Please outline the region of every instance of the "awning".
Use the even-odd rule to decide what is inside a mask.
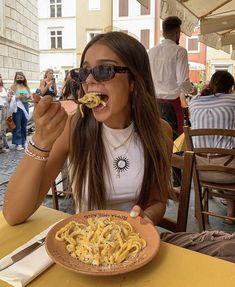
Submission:
[[[216,49],[221,49],[228,53],[229,53],[234,49],[235,43],[235,0],[161,0],[161,18],[164,19],[169,16],[175,15],[179,17],[183,22],[182,26],[182,30],[187,36],[191,36],[193,31],[196,26],[200,24],[200,34],[199,40],[207,45]],[[233,59],[235,52],[233,51],[231,55]]]
[[[149,0],[137,0],[139,3],[147,8],[150,8],[148,7],[149,5]]]

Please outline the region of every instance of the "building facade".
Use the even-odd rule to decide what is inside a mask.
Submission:
[[[77,66],[81,65],[80,64],[81,55],[86,45],[96,34],[112,30],[112,0],[78,0],[77,3],[77,20],[76,24],[77,30],[77,49],[76,53],[77,59]]]
[[[8,87],[12,84],[16,71],[22,71],[25,75],[28,81],[30,88],[34,88],[38,84],[39,74],[39,40],[38,35],[37,0],[0,0],[0,72],[3,78],[5,86]]]
[[[160,43],[164,38],[162,35],[162,21],[160,18],[160,0],[148,0],[148,9],[142,6],[135,0],[113,0],[113,24],[114,28],[124,31],[134,36],[144,45],[147,50]],[[206,62],[206,46],[198,41],[199,29],[200,28],[196,28],[192,36],[188,37],[182,33],[180,41],[180,45],[184,47],[188,50],[189,65],[190,71],[190,77],[191,81],[196,82],[205,80]]]
[[[40,65],[40,78],[42,79],[46,70],[51,67],[54,71],[59,89],[67,71],[77,66],[76,65],[76,46],[77,40],[76,17],[76,5],[78,1],[74,0],[38,0],[38,9],[39,31]]]
[[[209,80],[213,73],[217,71],[218,70],[225,70],[229,72],[235,77],[235,61],[231,59],[231,55],[220,50],[212,49],[214,48],[207,47],[207,80]]]
[[[141,5],[135,0],[113,0],[113,25],[114,29],[124,31],[138,39],[145,47],[147,50],[154,46],[156,42],[156,29],[157,31],[156,24],[156,6],[157,2],[154,0],[149,0],[149,7],[148,9]]]

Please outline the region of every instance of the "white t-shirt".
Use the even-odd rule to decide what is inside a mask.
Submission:
[[[130,126],[124,129],[112,129],[103,124],[103,136],[105,148],[107,155],[108,170],[105,170],[104,175],[105,185],[107,197],[107,209],[130,211],[131,209],[136,203],[141,188],[144,171],[144,158],[142,145],[137,134],[134,131],[133,122]],[[84,211],[87,210],[86,197],[83,201],[83,205],[76,210]],[[87,184],[84,192],[87,194]]]
[[[0,105],[3,106],[7,105],[7,93],[5,88],[2,88],[2,91],[0,91]]]

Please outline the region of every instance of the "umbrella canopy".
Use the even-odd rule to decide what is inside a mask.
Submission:
[[[149,5],[149,1],[147,0],[137,0],[139,3],[147,8],[149,8],[148,5]]]
[[[193,31],[196,26],[200,23],[200,29],[201,33],[199,40],[207,45],[216,49],[221,49],[228,53],[231,51],[231,46],[235,51],[235,0],[212,0],[208,1],[202,0],[161,0],[161,18],[164,19],[169,16],[173,15],[177,15],[183,22],[182,26],[182,30],[186,35],[191,36]],[[235,53],[234,51],[232,54],[232,58]]]

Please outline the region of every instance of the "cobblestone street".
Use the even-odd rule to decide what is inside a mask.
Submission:
[[[3,202],[3,198],[5,191],[6,187],[6,183],[7,183],[12,173],[23,156],[25,152],[21,151],[11,150],[10,152],[6,153],[0,153],[0,209],[1,209]]]
[[[4,194],[6,189],[7,183],[12,173],[22,158],[24,154],[24,151],[20,151],[12,150],[10,152],[6,153],[0,153],[0,210],[2,209]],[[59,202],[60,210],[69,213],[74,213],[74,208],[73,203],[71,199],[64,198],[62,195],[59,199]],[[43,203],[45,205],[48,207],[52,207],[52,200],[51,195],[47,195]]]

